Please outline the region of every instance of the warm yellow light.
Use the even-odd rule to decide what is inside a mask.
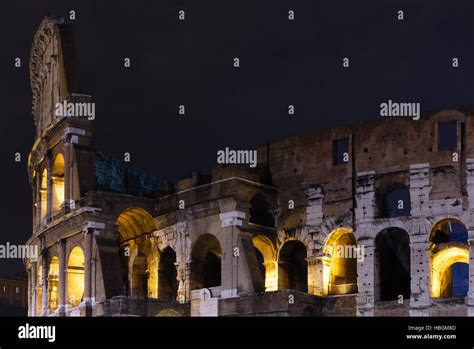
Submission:
[[[357,245],[351,228],[337,228],[327,238],[323,249],[324,255],[322,261],[323,275],[323,295],[334,294],[344,294],[357,292],[357,275],[355,254]]]
[[[64,201],[64,159],[62,154],[58,154],[55,159],[53,168],[52,187],[52,212],[56,212],[60,210],[62,205]]]
[[[82,250],[79,246],[75,246],[72,250],[69,256],[67,272],[67,283],[68,297],[67,301],[69,305],[74,307],[78,305],[82,302],[83,298],[84,290],[84,255]]]
[[[59,276],[59,261],[57,257],[53,257],[50,263],[48,275],[48,288],[49,294],[48,301],[48,305],[51,312],[55,310],[58,306],[58,298]]]
[[[461,247],[453,246],[445,249],[433,255],[431,261],[431,297],[438,298],[441,296],[441,285],[443,280],[443,276],[446,270],[451,267],[452,264],[460,262],[469,264],[469,253],[467,247]]]
[[[274,291],[278,290],[278,263],[276,259],[276,252],[270,239],[263,235],[257,235],[252,238],[253,245],[259,250],[262,255],[264,259],[265,273],[265,291]]]

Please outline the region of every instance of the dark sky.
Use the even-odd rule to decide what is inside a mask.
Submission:
[[[472,105],[474,93],[474,5],[473,1],[437,0],[361,1],[309,0],[181,1],[177,0],[117,1],[63,1],[18,0],[3,2],[1,11],[0,88],[2,119],[0,156],[3,197],[0,217],[3,224],[0,242],[23,243],[31,234],[31,191],[27,178],[26,161],[34,135],[28,67],[29,53],[34,33],[45,14],[53,14],[67,17],[70,10],[75,10],[77,18],[72,23],[75,31],[81,86],[84,93],[91,94],[96,104],[96,120],[94,124],[94,147],[122,159],[124,152],[131,152],[132,165],[143,171],[173,180],[194,169],[208,170],[216,160],[216,151],[227,146],[236,149],[247,149],[281,137],[322,127],[358,122],[377,118],[380,103],[384,101],[420,102],[422,110]],[[17,261],[0,260],[0,273],[20,272],[23,266]],[[186,22],[177,21],[177,11],[186,10]],[[132,58],[132,69],[123,68],[123,57]],[[14,163],[14,154],[17,150],[24,156],[21,163]],[[350,57],[350,69],[342,68],[342,57]],[[186,116],[178,116],[178,104],[186,105]],[[451,65],[452,57],[459,57],[460,67],[454,70]],[[295,104],[296,116],[288,116],[286,107]],[[295,11],[295,22],[286,20],[289,8]],[[14,57],[21,57],[23,64],[20,69],[14,67]],[[235,70],[232,65],[234,57],[240,57],[241,67]],[[405,20],[397,21],[398,9],[404,10]]]

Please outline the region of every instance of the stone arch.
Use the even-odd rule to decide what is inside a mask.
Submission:
[[[222,282],[221,280],[222,258],[222,253],[221,246],[217,238],[211,234],[201,234],[194,243],[191,254],[192,263],[191,268],[191,290],[205,288],[221,286]]]
[[[259,234],[252,237],[252,242],[256,251],[257,259],[259,263],[260,272],[264,281],[265,291],[274,291],[278,289],[278,268],[276,251],[271,240],[263,234]]]
[[[301,292],[308,292],[308,267],[306,246],[300,241],[292,239],[285,242],[280,248],[278,256],[278,289],[290,289]]]
[[[45,217],[46,219],[47,209],[47,198],[48,176],[48,172],[47,168],[44,168],[42,173],[41,176],[40,185],[41,187],[39,188],[40,192],[40,216],[41,214],[40,219],[41,223],[44,223]]]
[[[178,285],[177,279],[176,260],[176,254],[174,250],[169,246],[162,251],[160,258],[158,270],[158,296],[160,299],[175,300],[177,299]]]
[[[469,253],[467,247],[462,247],[452,246],[438,252],[432,256],[431,265],[431,297],[438,298],[440,297],[447,298],[452,296],[448,290],[450,284],[446,282],[447,275],[446,274],[454,264],[459,263],[469,264]]]
[[[83,300],[85,283],[84,264],[84,254],[83,250],[79,245],[75,245],[71,250],[68,257],[67,272],[67,303],[71,306],[76,306],[80,304]]]
[[[469,285],[469,261],[468,238],[468,233],[467,229],[461,220],[454,218],[444,218],[435,223],[432,228],[430,234],[430,274],[431,278],[430,283],[430,297],[437,298],[466,297]]]
[[[117,231],[117,240],[119,247],[119,257],[122,275],[122,281],[124,285],[125,294],[129,294],[132,288],[131,283],[133,279],[131,272],[132,265],[129,261],[133,260],[132,253],[136,252],[140,249],[145,256],[153,260],[147,261],[153,269],[147,274],[151,278],[148,289],[152,293],[146,296],[156,297],[156,287],[154,287],[157,282],[157,266],[154,260],[154,254],[150,252],[148,257],[144,252],[144,246],[138,246],[138,239],[144,235],[150,233],[156,229],[156,224],[152,216],[144,209],[140,207],[130,207],[121,212],[118,216],[115,223]]]
[[[275,220],[272,214],[272,203],[270,199],[265,195],[261,193],[256,193],[250,201],[250,205],[249,214],[250,214],[249,223],[257,224],[260,225],[275,228]]]
[[[335,295],[340,294],[357,293],[357,260],[360,256],[361,251],[357,244],[356,239],[351,229],[341,227],[334,230],[326,239],[323,250],[324,255],[323,260],[323,294]]]
[[[403,216],[410,216],[411,206],[410,192],[408,186],[400,182],[394,182],[381,186],[376,192],[377,216],[381,218],[387,218]]]
[[[49,262],[48,275],[48,308],[50,312],[54,312],[58,307],[59,295],[59,260],[57,256],[53,256]]]
[[[58,153],[55,157],[53,163],[51,177],[51,181],[52,189],[51,187],[52,199],[52,212],[53,214],[60,211],[64,202],[65,196],[65,183],[64,174],[65,164],[64,157],[62,153]]]
[[[396,300],[401,296],[405,299],[410,299],[410,279],[411,275],[410,252],[410,241],[409,234],[404,230],[397,227],[390,227],[382,230],[376,235],[375,242],[376,274],[380,282],[376,282],[379,286],[379,292],[376,293],[380,299],[375,299],[383,301]]]

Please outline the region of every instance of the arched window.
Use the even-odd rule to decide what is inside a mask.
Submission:
[[[378,269],[380,292],[380,301],[398,300],[401,295],[405,299],[410,299],[410,255],[409,236],[407,232],[398,228],[388,228],[379,232],[376,238],[376,261]]]
[[[79,246],[75,246],[71,251],[69,256],[67,270],[67,293],[68,297],[67,302],[70,306],[76,306],[80,304],[83,300],[84,292],[84,255],[82,250]]]
[[[52,179],[52,213],[55,213],[61,210],[61,207],[64,201],[64,190],[65,192],[64,183],[64,158],[62,154],[58,154],[55,159],[53,164]]]
[[[270,211],[270,206],[266,198],[261,194],[256,194],[250,202],[251,206],[250,211],[250,218],[249,222],[251,223],[269,227],[274,227],[275,223],[274,218]]]
[[[47,169],[44,169],[41,178],[40,198],[41,218],[40,218],[42,223],[44,223],[47,211],[47,193],[48,177],[48,173]]]
[[[192,289],[197,289],[221,286],[221,248],[218,240],[212,234],[204,234],[199,237],[192,250]]]
[[[279,255],[279,270],[278,274],[279,282],[279,289],[289,289],[302,292],[307,292],[308,288],[308,268],[306,258],[306,248],[303,243],[295,240],[288,241],[281,247]]]
[[[393,184],[383,189],[378,192],[379,202],[379,218],[386,218],[404,216],[410,216],[411,209],[410,192],[406,186],[402,184]]]

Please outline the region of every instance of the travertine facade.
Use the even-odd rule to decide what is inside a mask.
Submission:
[[[470,257],[474,232],[474,127],[472,109],[447,110],[423,115],[420,121],[398,118],[368,124],[337,128],[284,139],[258,149],[258,165],[255,171],[235,166],[215,166],[211,176],[194,175],[173,185],[141,174],[90,148],[93,121],[83,116],[56,116],[53,107],[58,103],[90,103],[92,97],[78,93],[78,81],[74,68],[73,42],[70,28],[53,18],[45,18],[34,39],[30,63],[34,118],[38,130],[28,164],[33,194],[33,234],[27,243],[39,245],[42,253],[38,259],[27,261],[29,280],[29,315],[73,316],[77,315],[206,316],[244,315],[318,316],[469,315],[474,304],[474,263]],[[444,124],[455,130],[455,145],[443,146]],[[467,294],[465,284],[468,275],[470,280]]]

